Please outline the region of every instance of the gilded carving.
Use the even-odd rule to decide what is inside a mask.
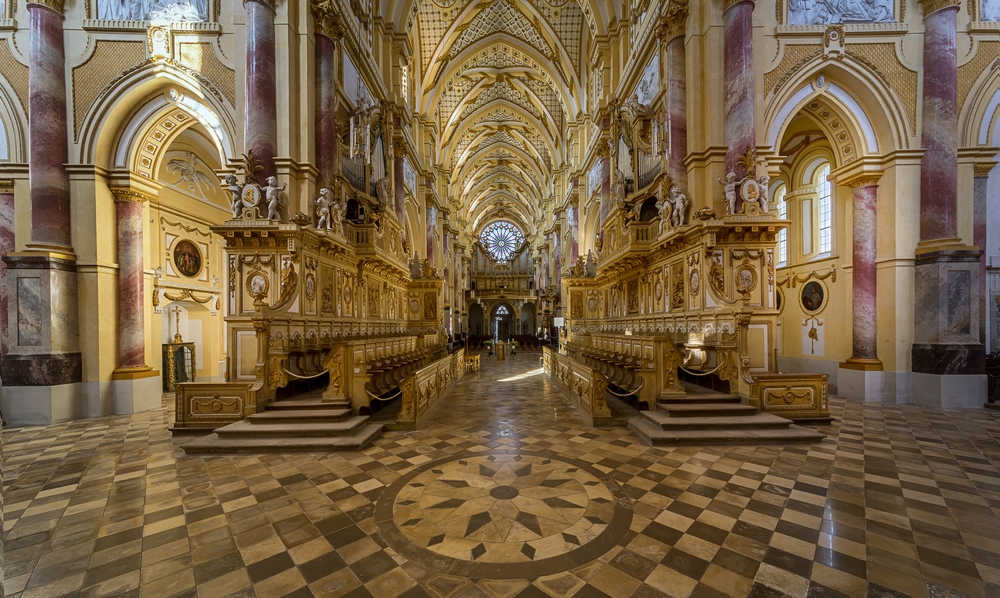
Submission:
[[[805,65],[821,55],[823,49],[813,44],[785,44],[781,60],[776,67],[764,75],[764,89],[769,92],[789,79]]]
[[[22,108],[27,112],[28,88],[28,66],[23,64],[16,59],[11,51],[8,40],[0,40],[0,70],[17,96]]]
[[[958,67],[957,80],[957,106],[963,106],[976,81],[983,73],[989,69],[992,62],[994,68],[1000,67],[1000,41],[980,40],[975,54],[972,59]]]
[[[929,15],[940,10],[953,7],[957,8],[960,4],[959,0],[919,0],[924,6],[924,14],[925,18]]]

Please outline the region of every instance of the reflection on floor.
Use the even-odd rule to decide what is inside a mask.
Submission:
[[[625,428],[595,429],[544,379],[535,352],[499,362],[484,359],[481,371],[463,379],[420,431],[388,434],[363,452],[289,455],[185,456],[168,430],[168,410],[3,432],[5,591],[21,598],[71,595],[196,596],[466,596],[895,596],[1000,596],[1000,413],[982,410],[946,411],[832,400],[835,424],[818,428],[829,437],[815,445],[654,448],[643,446]]]

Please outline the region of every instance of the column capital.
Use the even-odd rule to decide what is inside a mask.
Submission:
[[[0,179],[0,194],[14,194],[14,181],[11,179]]]
[[[47,8],[60,14],[64,14],[64,0],[30,0],[27,4],[27,8],[30,8],[35,5]]]
[[[124,188],[113,188],[112,191],[116,203],[121,202],[144,203],[150,200],[149,196],[135,190]]]
[[[997,161],[980,161],[975,163],[974,164],[974,178],[988,177],[993,168],[997,166]],[[0,181],[0,193],[2,193],[3,185],[3,181]]]
[[[876,186],[882,175],[882,173],[864,173],[841,183],[853,189],[851,190],[869,186]]]
[[[276,11],[275,0],[243,0],[244,9],[248,3],[256,2],[263,5],[269,8],[273,11]]]
[[[749,4],[752,10],[754,7],[754,0],[725,0],[723,12],[727,11],[734,6],[738,4],[745,3]]]
[[[317,33],[326,37],[334,41],[340,41],[343,37],[343,29],[339,14],[331,0],[312,0],[310,3],[310,9],[313,15],[315,22],[315,29]]]
[[[685,35],[685,25],[688,14],[688,5],[686,0],[684,1],[672,0],[665,10],[660,24],[661,28],[660,33],[661,41],[665,43],[672,41],[676,37]]]
[[[944,9],[953,7],[957,9],[960,4],[960,0],[919,0],[924,6],[924,14],[925,18],[935,12]]]

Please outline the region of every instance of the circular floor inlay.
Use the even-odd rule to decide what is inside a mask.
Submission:
[[[586,463],[552,454],[482,453],[448,458],[425,464],[396,481],[381,495],[376,508],[376,525],[383,538],[404,557],[456,573],[463,569],[468,576],[498,578],[550,574],[595,558],[613,547],[626,532],[631,520],[629,501],[623,490],[610,478]]]

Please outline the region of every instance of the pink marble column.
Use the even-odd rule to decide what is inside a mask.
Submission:
[[[118,292],[119,347],[118,370],[148,369],[145,360],[144,307],[143,232],[143,209],[146,198],[142,195],[128,190],[114,190],[118,230],[117,247],[119,271],[118,276]]]
[[[579,219],[579,208],[575,205],[570,205],[567,211],[567,217],[569,228],[569,233],[571,237],[571,253],[570,258],[571,264],[575,264],[579,256],[579,236],[580,232]]]
[[[922,143],[925,149],[921,164],[920,209],[920,241],[957,238],[957,158],[958,138],[956,16],[959,8],[957,4],[937,10],[925,16],[922,132]]]
[[[986,259],[985,250],[987,242],[987,189],[989,173],[996,164],[994,161],[974,164],[973,219],[973,244],[984,251],[979,263],[979,284],[980,300],[979,337],[982,343],[986,344],[986,319],[991,310],[987,302],[988,298],[986,287]]]
[[[726,164],[726,172],[735,172],[737,182],[746,176],[746,170],[737,163],[737,157],[745,154],[748,147],[756,149],[755,121],[753,49],[753,31],[752,20],[754,5],[752,0],[727,0],[727,7],[724,13],[725,41],[724,75],[725,85],[725,109],[724,118],[725,140],[727,145]]]
[[[246,74],[245,147],[254,153],[263,168],[257,175],[258,183],[264,185],[266,177],[275,174],[274,159],[276,155],[277,127],[275,48],[274,8],[269,0],[245,0],[244,5],[246,12]]]
[[[687,189],[687,170],[684,163],[687,152],[686,119],[686,55],[683,30],[667,43],[666,52],[667,80],[665,104],[669,146],[667,164],[667,173],[676,185],[680,186],[683,191]]]
[[[404,162],[405,148],[398,145],[395,149],[395,156],[393,161],[394,203],[394,210],[400,222],[405,222],[405,180],[404,176],[405,170]]]
[[[45,4],[29,3],[29,166],[31,208],[31,245],[38,248],[72,250],[69,180],[64,164],[68,162],[68,140],[63,22],[63,15]]]
[[[0,256],[15,250],[14,189],[13,180],[0,180]],[[6,262],[0,260],[0,289],[0,354],[6,355],[8,351],[8,313],[7,266]]]
[[[878,176],[867,176],[852,182],[853,224],[853,347],[852,356],[847,362],[873,364],[880,363],[877,354],[877,304],[876,299],[877,277],[876,268],[877,204]]]
[[[316,111],[315,115],[316,133],[316,164],[319,172],[318,179],[320,185],[331,186],[336,177],[336,148],[338,141],[336,118],[336,95],[337,81],[335,69],[336,43],[324,34],[317,32],[315,53],[316,63]]]

